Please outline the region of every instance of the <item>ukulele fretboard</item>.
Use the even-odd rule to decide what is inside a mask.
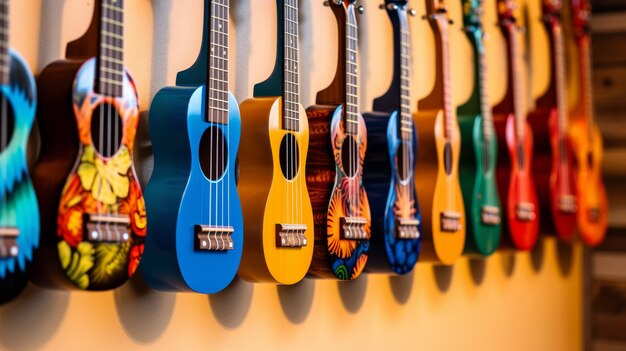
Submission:
[[[9,35],[8,37],[9,28],[8,24],[9,18],[9,0],[0,0],[0,84],[4,85],[9,83],[10,58],[9,57]]]
[[[511,66],[510,75],[513,97],[513,106],[515,122],[515,129],[517,140],[519,141],[523,140],[524,136],[526,119],[525,106],[525,89],[523,85],[523,74],[521,66],[522,59],[518,39],[521,34],[520,31],[521,29],[514,23],[506,24],[508,28],[510,64]]]
[[[284,41],[283,45],[284,51],[283,98],[284,107],[283,108],[283,129],[294,131],[299,131],[299,70],[298,47],[298,0],[284,0]]]
[[[568,127],[568,108],[567,87],[565,67],[565,63],[562,28],[558,21],[554,21],[553,24],[552,31],[554,46],[554,52],[556,84],[557,105],[558,119],[560,138],[564,138]]]
[[[102,0],[101,5],[101,16],[99,26],[99,54],[97,58],[96,88],[97,93],[112,97],[119,97],[123,96],[124,60],[123,52],[124,48],[124,0]]]
[[[206,115],[208,121],[214,123],[227,124],[229,111],[228,98],[229,85],[228,82],[229,69],[228,65],[229,47],[229,19],[228,15],[229,5],[229,0],[212,0],[210,11],[209,52],[209,61],[207,87],[208,94]]]
[[[443,103],[445,126],[445,137],[448,141],[451,139],[454,126],[456,122],[456,116],[453,110],[451,74],[450,69],[449,44],[449,19],[448,19],[446,10],[440,10],[434,15],[439,26],[440,36],[442,69],[443,89]]]
[[[411,78],[410,33],[405,11],[399,12],[400,44],[400,111],[399,128],[402,140],[411,141],[413,137],[412,120],[410,103],[411,101],[411,89],[410,91]]]
[[[358,134],[358,27],[355,14],[354,5],[349,5],[347,8],[345,48],[346,65],[345,100],[345,131],[349,134]]]

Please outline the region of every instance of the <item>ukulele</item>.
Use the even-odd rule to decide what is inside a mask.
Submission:
[[[305,169],[309,139],[309,128],[304,109],[299,100],[299,76],[300,68],[298,44],[299,35],[298,24],[298,0],[277,0],[277,39],[276,62],[273,72],[267,80],[254,86],[254,97],[241,103],[242,125],[242,143],[240,153],[239,189],[241,193],[245,226],[244,249],[239,274],[244,280],[259,282],[273,282],[281,284],[295,284],[304,278],[310,265],[313,253],[313,214],[305,177]]]
[[[173,291],[194,291],[205,294],[218,292],[226,287],[236,275],[241,256],[243,243],[243,223],[235,176],[236,172],[235,163],[240,135],[239,107],[228,89],[228,31],[229,25],[228,0],[206,0],[204,4],[204,29],[200,53],[194,65],[177,75],[177,86],[163,88],[156,94],[150,110],[149,127],[154,153],[154,171],[145,192],[147,212],[150,217],[141,268],[142,277],[155,289]]]
[[[374,272],[392,272],[403,274],[410,272],[416,263],[420,254],[421,232],[421,216],[414,183],[414,167],[417,150],[417,138],[410,107],[411,81],[410,35],[407,14],[415,11],[407,9],[408,0],[386,0],[381,8],[386,10],[393,26],[394,52],[393,66],[394,70],[391,85],[384,95],[374,100],[373,107],[374,112],[362,114],[368,133],[369,151],[364,160],[363,183],[367,191],[371,206],[372,222],[372,232],[377,234],[372,237],[368,264],[366,270]]]
[[[594,119],[591,70],[590,39],[588,23],[591,11],[588,0],[572,0],[574,34],[578,50],[581,96],[573,114],[570,136],[573,141],[573,150],[577,167],[576,175],[578,212],[577,220],[580,236],[584,243],[590,246],[597,246],[604,240],[608,223],[608,203],[606,191],[602,178],[602,164],[603,152],[602,137],[599,129]]]
[[[0,0],[0,27],[3,34],[0,37],[0,304],[12,299],[25,287],[34,252],[39,244],[39,213],[36,197],[29,176],[26,155],[27,144],[36,109],[36,89],[33,76],[23,58],[16,52],[9,48],[9,25],[9,0]]]
[[[501,232],[501,210],[499,194],[496,181],[497,139],[495,134],[491,108],[488,98],[487,67],[484,39],[485,33],[482,23],[483,12],[483,0],[462,0],[463,12],[464,30],[471,44],[474,54],[474,87],[473,92],[468,101],[457,109],[461,139],[461,150],[459,170],[467,220],[465,251],[485,256],[492,254],[499,247]]]
[[[502,217],[503,231],[509,233],[504,242],[508,245],[520,250],[530,250],[535,246],[539,231],[539,207],[533,174],[533,136],[532,131],[526,119],[526,100],[523,76],[522,53],[520,45],[525,29],[519,24],[516,15],[517,5],[515,0],[497,0],[497,7],[499,24],[506,46],[507,60],[508,64],[506,93],[502,101],[494,107],[494,123],[498,139],[504,141],[499,144],[497,167],[497,181],[503,207],[506,213]]]
[[[349,280],[357,278],[363,270],[367,262],[370,243],[371,218],[368,197],[362,184],[363,166],[367,143],[366,126],[358,108],[358,30],[356,18],[356,11],[362,12],[362,7],[355,7],[356,0],[331,0],[323,4],[331,8],[338,24],[338,57],[336,73],[330,86],[317,93],[316,104],[306,110],[311,129],[311,149],[306,168],[307,185],[311,193],[315,225],[314,257],[309,273],[310,277]]]
[[[561,23],[561,0],[542,0],[543,20],[547,31],[550,44],[551,75],[548,90],[541,98],[537,100],[535,110],[529,114],[528,118],[535,136],[535,149],[534,174],[538,192],[540,207],[549,211],[549,215],[541,216],[541,230],[547,233],[555,233],[560,240],[571,240],[576,226],[576,213],[577,209],[572,152],[568,132],[569,124],[565,58],[565,47]]]
[[[465,212],[458,172],[460,149],[460,133],[455,109],[453,108],[448,35],[450,22],[443,0],[427,0],[427,13],[425,17],[429,22],[434,34],[436,49],[435,84],[431,93],[418,103],[419,111],[415,116],[414,120],[420,133],[418,144],[420,155],[415,166],[415,172],[420,175],[414,178],[422,213],[423,222],[422,259],[446,265],[451,265],[462,255],[466,239]]]
[[[40,103],[36,112],[41,134],[41,155],[33,173],[33,179],[41,210],[41,250],[37,253],[34,281],[41,286],[60,288],[75,288],[87,290],[105,290],[120,286],[135,273],[143,252],[147,224],[144,198],[133,167],[133,147],[139,115],[137,92],[133,80],[123,65],[124,0],[97,0],[92,22],[85,36],[67,45],[66,59],[49,64],[41,73],[38,80]]]

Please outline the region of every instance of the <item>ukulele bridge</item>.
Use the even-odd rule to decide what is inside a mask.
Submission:
[[[525,221],[526,222],[535,220],[536,216],[535,212],[535,208],[534,204],[526,202],[521,202],[516,204],[516,208],[515,211],[517,219],[521,221]]]
[[[495,206],[482,206],[481,211],[481,219],[484,224],[489,225],[497,225],[501,223],[500,208]]]
[[[575,196],[571,195],[563,195],[559,197],[558,202],[558,210],[563,213],[570,214],[574,214],[576,211],[577,206],[576,205],[576,200]]]
[[[195,225],[194,229],[195,233],[194,249],[197,251],[226,251],[234,249],[234,243],[232,238],[232,234],[234,231],[233,227],[229,226],[219,226]]]
[[[461,222],[461,213],[449,211],[445,211],[440,213],[440,228],[442,232],[446,232],[451,233],[456,232],[462,229]]]
[[[84,240],[93,242],[114,243],[125,243],[130,241],[131,237],[129,233],[130,219],[127,215],[109,214],[90,214],[86,213],[84,218],[85,236]]]
[[[369,239],[369,234],[365,230],[365,226],[367,223],[367,219],[360,217],[341,217],[340,221],[341,235],[341,239],[346,240],[365,240]]]
[[[396,234],[398,239],[416,239],[420,238],[420,235],[418,226],[420,222],[416,219],[396,219]]]
[[[296,248],[303,247],[307,245],[307,239],[305,234],[307,226],[303,224],[276,224],[276,243],[277,247],[290,248]]]
[[[0,227],[0,258],[10,258],[15,257],[19,254],[19,249],[17,243],[17,238],[19,235],[19,228],[15,227]]]

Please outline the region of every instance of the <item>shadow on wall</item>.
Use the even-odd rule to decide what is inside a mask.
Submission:
[[[311,279],[305,279],[295,285],[287,286],[279,285],[277,288],[278,295],[281,307],[288,320],[294,324],[300,324],[304,322],[310,313],[312,307],[315,289],[315,280]]]
[[[408,302],[410,298],[413,287],[414,281],[415,270],[412,271],[404,275],[399,276],[395,275],[389,276],[389,282],[393,297],[400,304],[404,304]]]
[[[249,81],[249,61],[251,57],[250,53],[251,39],[251,31],[249,17],[251,9],[250,0],[231,0],[230,13],[232,24],[238,28],[235,34],[235,56],[236,75],[234,87],[234,95],[239,103],[243,102],[248,97]]]
[[[48,340],[52,338],[61,325],[65,317],[70,298],[70,293],[66,291],[54,291],[42,289],[30,284],[17,298],[0,309],[0,345],[11,350],[33,350],[42,347]]]
[[[118,317],[122,326],[128,335],[135,341],[146,344],[150,343],[158,339],[166,329],[170,322],[174,310],[176,298],[176,294],[159,292],[151,289],[144,281],[138,272],[130,281],[114,291],[114,299]]]
[[[39,70],[51,62],[58,59],[60,54],[64,57],[64,47],[61,47],[61,27],[62,21],[58,20],[63,17],[63,12],[65,0],[46,0],[41,2],[42,7],[40,20],[38,60],[37,63]]]
[[[351,281],[338,281],[337,284],[342,303],[348,312],[355,314],[359,312],[364,302],[366,296],[368,281],[368,275],[362,274],[358,279]]]
[[[228,329],[237,329],[243,322],[247,316],[251,306],[254,289],[254,285],[246,282],[236,277],[227,288],[218,293],[208,296],[209,303],[214,316],[219,323],[224,327]]]

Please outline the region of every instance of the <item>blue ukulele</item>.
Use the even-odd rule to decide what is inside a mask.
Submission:
[[[4,35],[0,36],[0,304],[14,298],[27,283],[27,273],[35,250],[39,244],[39,214],[37,200],[29,177],[26,159],[26,147],[36,109],[36,89],[34,79],[23,59],[15,52],[8,48],[8,0],[0,0],[0,30]]]
[[[178,74],[176,87],[166,87],[158,92],[151,105],[149,129],[153,144],[154,158],[154,172],[145,192],[146,205],[149,222],[141,271],[145,280],[155,289],[173,291],[194,291],[202,293],[215,293],[229,285],[238,270],[243,247],[243,229],[241,209],[235,181],[235,163],[240,136],[240,117],[237,103],[228,90],[228,0],[205,0],[205,9],[203,41],[198,59],[192,67]]]
[[[384,95],[374,100],[373,108],[374,112],[363,114],[368,132],[369,151],[364,160],[363,182],[370,198],[372,221],[372,234],[369,260],[366,269],[371,272],[394,272],[398,274],[405,274],[412,270],[419,257],[421,238],[421,216],[414,185],[414,167],[417,150],[417,137],[410,106],[410,37],[407,16],[407,0],[388,0],[380,7],[386,10],[392,22],[394,35],[394,72],[390,87]],[[414,10],[409,11],[414,15]]]

